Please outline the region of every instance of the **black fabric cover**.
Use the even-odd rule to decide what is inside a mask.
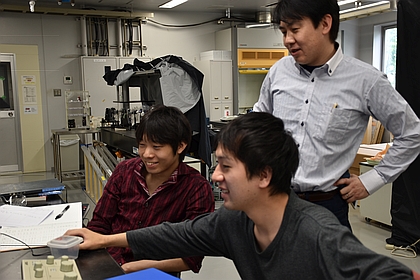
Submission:
[[[396,88],[401,95],[406,99],[418,116],[420,116],[420,84],[419,80],[420,74],[420,0],[399,0],[398,5],[397,30],[397,58],[396,81]],[[418,157],[409,167],[405,172],[401,174],[393,184],[392,195],[391,215],[392,219],[392,233],[391,237],[387,239],[387,243],[399,246],[406,246],[412,244],[420,238],[420,182],[419,178],[420,166],[420,157]],[[420,250],[420,241],[416,246],[418,251]]]
[[[196,105],[184,114],[188,119],[194,134],[188,151],[189,155],[193,156],[202,160],[209,167],[212,165],[211,160],[211,152],[212,152],[206,118],[206,114],[204,105],[204,101],[202,93],[202,86],[204,79],[204,75],[192,65],[181,57],[169,55],[158,58],[150,62],[142,62],[136,58],[133,62],[133,65],[125,64],[123,69],[112,71],[110,71],[103,76],[108,85],[114,85],[115,79],[122,70],[128,70],[132,69],[135,71],[153,70],[160,62],[164,61],[175,64],[182,68],[191,78],[195,82],[201,93],[201,96]],[[137,86],[142,86],[142,99],[144,93],[148,93],[144,100],[153,100],[158,101],[153,104],[163,104],[162,98],[161,87],[157,80],[145,79],[139,79]],[[137,79],[130,79],[130,86],[133,86]]]

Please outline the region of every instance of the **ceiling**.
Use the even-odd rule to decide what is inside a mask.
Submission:
[[[137,12],[155,12],[159,11],[176,12],[198,12],[221,13],[225,14],[228,10],[232,14],[254,14],[258,12],[270,11],[276,4],[278,0],[190,0],[172,9],[159,9],[158,6],[170,0],[74,0],[74,7],[70,3],[71,0],[62,0],[62,5],[58,5],[56,0],[35,0],[35,12],[46,12],[45,8],[58,9],[64,9],[69,11],[74,10],[99,10],[114,11]],[[0,0],[0,10],[14,10],[18,11],[29,12],[28,0]],[[357,0],[358,2],[368,3],[379,2],[380,0]],[[345,7],[354,6],[353,2]],[[16,9],[8,9],[13,6]]]
[[[155,12],[165,10],[165,11],[184,12],[212,12],[210,13],[220,12],[225,13],[228,8],[230,9],[231,13],[254,13],[260,11],[268,11],[271,9],[267,6],[273,5],[278,2],[275,0],[190,0],[172,9],[159,9],[158,6],[170,0],[75,0],[75,5],[73,8],[70,4],[70,0],[62,0],[62,6],[57,5],[57,0],[36,0],[35,9],[36,12],[37,7],[49,7],[71,9],[71,8],[78,9],[118,10],[141,12]],[[28,0],[0,0],[0,10],[2,4],[25,6],[29,9]]]

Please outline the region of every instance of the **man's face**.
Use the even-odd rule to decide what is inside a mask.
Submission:
[[[212,180],[219,183],[219,188],[221,191],[221,196],[224,201],[224,206],[228,209],[246,211],[247,207],[252,206],[258,194],[258,183],[259,179],[255,176],[249,180],[247,177],[245,166],[242,162],[235,158],[228,152],[226,151],[219,145],[216,151],[216,155],[218,162],[218,164],[212,176]]]
[[[295,20],[287,23],[282,21],[280,23],[280,30],[283,34],[283,38],[284,44],[296,61],[297,62],[302,65],[315,66],[320,66],[326,63],[325,58],[322,54],[325,52],[325,44],[328,44],[328,33],[325,35],[325,29],[322,22],[315,29],[312,22],[309,18],[305,17],[301,20]]]
[[[178,152],[174,154],[172,147],[168,144],[161,144],[150,141],[145,138],[139,143],[139,154],[141,158],[145,164],[147,172],[151,174],[156,174],[156,175],[168,173],[171,174],[179,164],[179,154]]]

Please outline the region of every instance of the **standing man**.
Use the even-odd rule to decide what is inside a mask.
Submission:
[[[339,29],[339,8],[336,0],[280,0],[275,10],[274,19],[283,34],[284,43],[291,55],[280,60],[271,68],[262,85],[259,100],[254,106],[254,111],[271,113],[284,121],[286,129],[291,131],[298,144],[301,161],[295,177],[292,183],[292,188],[300,197],[328,208],[334,213],[343,225],[350,227],[348,220],[348,203],[365,198],[387,183],[394,181],[420,153],[420,121],[409,105],[391,85],[384,74],[371,66],[354,58],[343,55],[341,47],[335,42]],[[366,129],[370,115],[379,120],[394,136],[394,141],[385,158],[374,169],[360,176],[350,175],[347,171],[352,164]]]
[[[89,229],[102,234],[114,234],[151,226],[166,222],[180,222],[188,219],[192,219],[201,214],[214,211],[214,200],[210,183],[196,170],[182,162],[184,158],[191,140],[191,131],[189,122],[179,109],[172,107],[160,106],[148,112],[142,119],[136,131],[136,138],[139,148],[139,157],[123,161],[116,168],[105,186],[103,194],[95,208],[92,219],[88,224]],[[108,251],[126,272],[130,272],[152,267],[174,274],[190,269],[197,273],[201,267],[202,257],[195,257],[157,261],[143,259],[138,261],[129,248],[108,247]]]
[[[222,207],[212,213],[202,215],[193,220],[175,224],[165,223],[156,226],[114,235],[100,235],[85,229],[70,230],[65,234],[82,236],[84,240],[79,249],[93,249],[111,246],[131,247],[140,257],[157,259],[196,255],[223,256],[233,261],[241,279],[286,279],[364,279],[413,279],[414,272],[396,260],[375,253],[363,246],[347,228],[341,225],[332,213],[324,208],[298,198],[290,188],[290,183],[299,163],[298,149],[294,140],[284,128],[283,121],[268,113],[258,113],[254,112],[237,118],[221,129],[218,135],[218,145],[215,153],[218,163],[212,178],[219,186],[224,203]]]

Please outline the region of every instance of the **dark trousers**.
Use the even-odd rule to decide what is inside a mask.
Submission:
[[[311,202],[324,207],[328,209],[337,217],[341,224],[347,227],[352,231],[351,226],[348,219],[349,206],[347,202],[343,199],[340,193],[339,191],[336,195],[334,195],[332,199],[321,201],[319,201]]]

